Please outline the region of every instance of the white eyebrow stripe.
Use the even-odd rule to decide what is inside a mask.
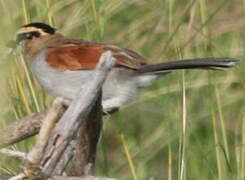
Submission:
[[[49,34],[45,32],[41,29],[34,27],[22,27],[18,32],[17,30],[17,34],[21,34],[31,32],[39,32],[41,36],[42,35],[47,35]]]

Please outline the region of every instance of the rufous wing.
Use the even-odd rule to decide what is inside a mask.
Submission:
[[[113,53],[113,57],[117,59],[116,66],[120,66],[132,69],[139,69],[142,65],[146,64],[143,57],[132,51],[131,50],[123,49],[113,46],[109,46],[98,44],[89,43],[91,44],[67,44],[54,47],[49,47],[47,55],[47,61],[50,66],[57,70],[63,71],[64,70],[86,70],[95,68],[102,54],[103,53],[109,50]]]

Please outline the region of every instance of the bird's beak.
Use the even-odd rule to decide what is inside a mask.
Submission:
[[[21,41],[25,39],[26,37],[24,33],[17,33],[16,36],[16,42],[15,40],[16,45],[19,45]]]

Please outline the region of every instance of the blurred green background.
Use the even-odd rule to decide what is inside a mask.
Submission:
[[[125,179],[143,180],[147,179],[190,180],[205,180],[209,179],[230,180],[245,180],[245,63],[241,62],[238,67],[224,71],[178,71],[170,74],[143,92],[137,101],[125,107],[118,113],[104,118],[104,131],[98,147],[97,166],[97,175]],[[134,50],[147,57],[149,63],[155,63],[187,58],[204,57],[232,57],[239,58],[244,61],[245,55],[245,0],[222,0],[218,1],[204,0],[85,0],[29,0],[8,1],[0,0],[0,38],[1,68],[0,73],[1,81],[0,122],[2,127],[26,115],[40,111],[50,106],[52,98],[44,92],[32,76],[27,67],[25,62],[17,52],[10,56],[6,56],[9,50],[6,46],[6,42],[15,38],[15,32],[20,26],[29,22],[44,22],[55,26],[59,31],[67,36],[105,42]],[[0,171],[10,174],[15,174],[21,171],[21,161],[1,156],[0,161]],[[24,152],[28,152],[36,139],[32,138],[10,147]]]

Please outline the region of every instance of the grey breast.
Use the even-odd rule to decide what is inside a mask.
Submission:
[[[35,60],[32,62],[31,66],[31,70],[36,77],[39,82],[43,87],[46,90],[54,96],[58,96],[63,97],[69,99],[73,99],[75,95],[81,87],[84,81],[91,76],[92,72],[93,71],[68,71],[70,70],[63,71],[59,71],[54,69],[47,63],[45,59],[46,55],[45,51],[42,52],[36,56]]]

